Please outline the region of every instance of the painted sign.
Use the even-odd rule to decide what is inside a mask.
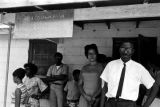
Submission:
[[[74,14],[73,10],[53,10],[55,11],[37,12],[30,12],[20,13],[16,13],[16,19],[15,23],[14,38],[30,39],[47,38],[59,38],[72,37],[73,29],[73,14]]]

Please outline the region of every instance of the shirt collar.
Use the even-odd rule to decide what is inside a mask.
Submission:
[[[132,61],[132,59],[131,59],[124,64],[129,65]],[[120,57],[120,61],[123,65],[124,63]]]

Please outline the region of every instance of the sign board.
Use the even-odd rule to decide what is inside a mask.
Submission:
[[[31,39],[46,38],[59,38],[72,37],[73,31],[73,19],[74,11],[72,10],[53,10],[55,11],[37,12],[32,12],[20,13],[16,13],[16,17],[15,24],[14,34],[13,38]]]

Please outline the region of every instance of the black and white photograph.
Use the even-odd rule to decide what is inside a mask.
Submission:
[[[0,107],[160,107],[160,0],[0,0],[0,79],[1,83],[0,88]]]

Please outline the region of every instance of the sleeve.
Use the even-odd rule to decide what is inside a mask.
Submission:
[[[65,64],[63,68],[63,73],[61,74],[68,75],[69,69],[68,65]]]
[[[43,92],[47,87],[47,86],[42,80],[38,78],[38,85],[41,92]]]
[[[64,91],[66,91],[67,93],[68,87],[68,81],[64,89]]]
[[[108,82],[109,69],[109,64],[107,64],[100,77],[104,82]]]
[[[141,67],[141,82],[144,86],[145,85],[146,88],[149,89],[152,87],[155,81],[147,70],[142,66]]]
[[[105,83],[102,79],[101,89],[102,88],[103,88]]]
[[[52,74],[53,66],[50,66],[47,73],[47,76],[52,76]]]
[[[82,75],[84,71],[84,67],[83,67],[80,72],[79,77],[79,83],[80,81],[83,82],[83,75]]]

